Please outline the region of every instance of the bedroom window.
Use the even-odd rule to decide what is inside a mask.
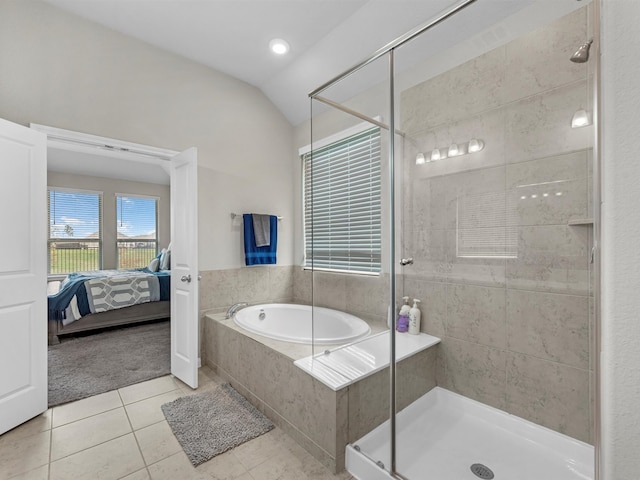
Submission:
[[[77,271],[96,270],[101,268],[102,260],[102,194],[98,192],[53,188],[48,188],[48,274],[66,274]]]
[[[303,163],[305,258],[304,266],[309,268],[358,273],[379,273],[381,269],[381,175],[380,152],[380,129],[375,127],[353,134],[301,155]]]
[[[120,194],[116,194],[117,227],[117,261],[118,269],[128,269],[145,267],[157,255],[158,239],[157,229],[158,217],[158,198]]]

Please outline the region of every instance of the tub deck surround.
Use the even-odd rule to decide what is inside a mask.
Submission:
[[[379,371],[389,366],[389,353],[390,335],[389,331],[385,331],[356,342],[297,360],[293,363],[335,391],[350,385]],[[407,333],[396,333],[396,362],[399,362],[412,355],[440,343],[440,339],[427,334],[411,335]]]
[[[558,480],[588,480],[594,477],[593,446],[441,388],[436,387],[400,412],[397,417],[397,471],[408,478],[423,478],[423,473],[428,470],[430,477],[445,480],[472,479],[471,465],[479,463],[491,469],[497,478],[509,478],[523,480],[537,480],[543,478]],[[389,465],[389,423],[385,422],[359,440],[347,447],[346,461],[349,472],[357,478],[376,480],[384,480],[393,478],[374,463],[381,460],[387,469]],[[352,445],[357,445],[360,449],[359,453]]]
[[[328,468],[336,472],[344,470],[345,447],[389,418],[389,397],[378,393],[388,389],[389,374],[387,369],[383,369],[337,390],[332,389],[293,363],[329,347],[296,344],[268,338],[242,329],[231,319],[224,319],[224,313],[209,313],[204,318],[206,362],[219,375],[228,382],[279,427]],[[397,380],[402,390],[397,402],[397,410],[401,409],[435,387],[436,365],[436,347],[420,351],[397,363]],[[387,329],[381,322],[370,326],[375,335]]]

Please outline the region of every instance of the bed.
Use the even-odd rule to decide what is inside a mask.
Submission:
[[[57,293],[48,296],[48,309],[49,343],[57,343],[59,335],[88,331],[113,326],[124,325],[151,320],[170,317],[170,270],[152,271],[146,268],[131,270],[102,270],[71,273],[63,280]]]

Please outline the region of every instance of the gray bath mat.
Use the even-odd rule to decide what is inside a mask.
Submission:
[[[173,432],[193,465],[197,466],[224,452],[265,433],[274,428],[273,424],[241,395],[228,384],[223,384],[213,390],[179,398],[161,406],[162,410]]]

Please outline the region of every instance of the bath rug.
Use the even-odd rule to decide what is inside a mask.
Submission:
[[[214,457],[263,434],[274,428],[272,422],[268,419],[228,384],[223,384],[210,391],[179,398],[161,407],[167,421],[186,454],[195,467]]]
[[[49,407],[77,400],[170,374],[170,320],[164,321],[134,326],[63,340],[60,344],[48,346],[48,403]]]

